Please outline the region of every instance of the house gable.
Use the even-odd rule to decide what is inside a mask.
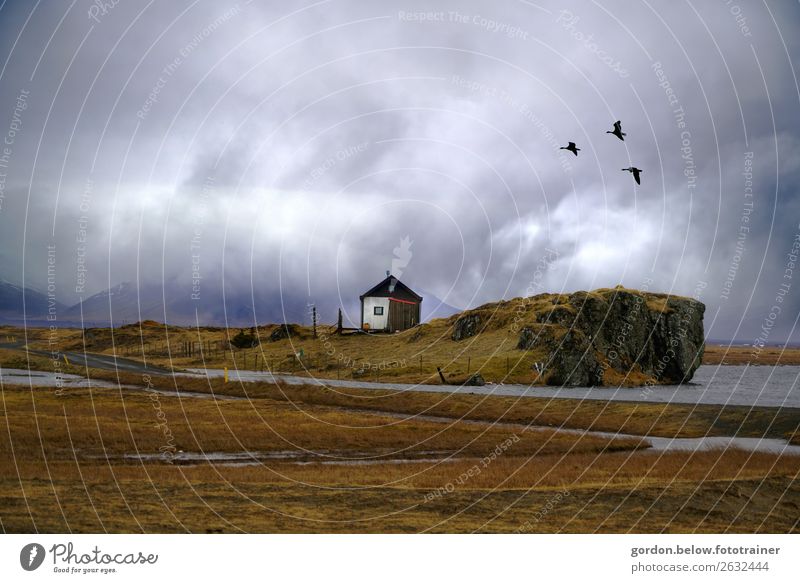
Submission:
[[[416,303],[422,302],[423,298],[417,294],[394,276],[390,275],[375,286],[360,296],[361,301],[366,297],[385,297],[408,301]]]

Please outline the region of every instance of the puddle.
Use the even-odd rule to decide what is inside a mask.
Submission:
[[[645,438],[653,446],[645,451],[707,451],[715,449],[741,449],[756,452],[762,452],[786,455],[800,455],[800,445],[791,445],[785,440],[769,438],[728,437],[724,436],[710,436],[699,438],[669,438],[649,437]]]
[[[88,388],[92,387],[103,388],[118,388],[117,384],[99,380],[89,380],[82,376],[63,373],[58,373],[43,371],[30,371],[23,369],[2,369],[0,372],[0,383],[10,385],[21,386],[19,385],[29,386],[32,384],[39,387],[76,388]]]
[[[1,369],[0,374],[0,384],[16,386],[31,386],[53,388],[87,388],[120,389],[150,393],[154,393],[169,397],[183,397],[224,401],[239,400],[250,400],[246,398],[191,391],[180,391],[152,388],[148,388],[143,385],[135,385],[119,384],[97,379],[88,379],[82,376],[63,373],[54,373],[43,371],[28,371],[24,369]]]
[[[391,465],[429,463],[449,463],[479,459],[474,457],[452,457],[452,451],[419,451],[416,455],[399,458],[380,457],[362,452],[330,452],[317,454],[301,451],[280,451],[204,452],[177,452],[170,459],[159,453],[126,454],[119,456],[95,456],[91,459],[165,463],[190,466],[208,464],[228,467],[259,466],[271,461],[302,465],[364,466],[386,464]],[[800,455],[800,446],[788,445],[784,440],[776,439],[716,437],[694,438],[667,438],[649,437],[644,439],[651,447],[638,451],[647,453],[708,451],[732,448],[755,452],[763,452],[786,455]],[[565,430],[573,433],[622,438],[641,438],[632,435],[597,432],[583,432],[576,430]],[[363,453],[365,457],[344,457],[357,455]]]

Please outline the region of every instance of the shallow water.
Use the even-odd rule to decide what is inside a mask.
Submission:
[[[180,465],[199,465],[208,463],[213,465],[228,466],[254,466],[265,465],[271,461],[275,461],[300,465],[353,465],[357,466],[387,464],[402,464],[455,462],[476,459],[471,457],[456,457],[447,452],[428,451],[419,453],[417,457],[394,458],[377,456],[371,457],[364,451],[364,457],[337,457],[331,454],[315,454],[303,451],[245,451],[243,452],[178,452],[168,457],[159,453],[126,454],[116,459],[131,461],[170,463]],[[788,455],[800,455],[800,446],[788,445],[786,441],[774,439],[716,437],[694,438],[667,438],[649,437],[644,439],[651,445],[645,452],[706,451],[732,449]],[[570,430],[563,430],[571,433],[622,438],[639,436]]]
[[[492,385],[484,387],[461,387],[322,380],[247,371],[229,371],[230,379],[251,382],[278,379],[294,384],[317,382],[332,386],[430,392],[466,393],[494,395],[639,401],[800,407],[800,392],[798,388],[800,366],[754,367],[725,365],[721,366],[701,366],[690,385],[660,386],[645,389],[524,387],[516,385]],[[228,400],[240,400],[245,398],[211,395],[206,393],[149,389],[142,386],[118,385],[107,381],[89,380],[79,376],[41,371],[29,371],[22,369],[1,369],[0,384],[9,385],[85,388],[89,387],[151,391],[165,396]],[[785,440],[739,437],[676,438],[646,437],[651,446],[647,451],[702,451],[732,447],[752,451],[800,455],[800,446],[790,445]],[[307,452],[248,452],[228,453],[178,452],[172,460],[177,463],[259,464],[268,460],[293,460],[298,463],[357,464],[388,463],[386,458],[354,459],[310,459]],[[548,427],[526,427],[530,430],[562,431],[609,437],[642,437],[629,435]],[[164,461],[161,454],[133,454],[124,458],[148,461]],[[394,459],[390,463],[413,463],[425,461],[440,461],[447,455],[442,451],[442,458]],[[457,419],[417,415],[418,419],[453,424]],[[194,371],[213,377],[224,375],[223,370]],[[401,417],[397,414],[374,411],[375,415]],[[371,414],[359,409],[360,414]]]
[[[234,381],[251,382],[280,380],[292,384],[322,384],[332,387],[345,387],[389,390],[533,397],[565,398],[694,404],[720,404],[800,408],[800,366],[778,366],[702,365],[689,384],[635,388],[593,387],[536,387],[508,384],[489,385],[482,387],[471,387],[393,383],[379,383],[362,381],[323,379],[247,371],[229,370],[229,378]],[[79,388],[93,387],[106,388],[119,388],[116,383],[98,380],[89,381],[81,376],[65,374],[58,375],[47,371],[29,371],[22,369],[1,369],[0,384],[54,387],[60,386]],[[191,369],[191,376],[200,375],[216,378],[224,375],[223,369]],[[207,394],[197,392],[196,396],[210,398]],[[142,387],[126,386],[124,388],[138,389]]]
[[[84,388],[92,387],[107,388],[117,388],[118,384],[97,380],[89,380],[81,376],[69,374],[57,374],[53,372],[41,371],[29,371],[25,369],[10,369],[4,368],[0,370],[0,383],[7,385],[18,385],[44,387],[59,387]]]
[[[724,404],[754,406],[789,407],[800,408],[800,366],[777,366],[703,365],[698,370],[689,384],[631,388],[597,387],[533,387],[521,385],[489,385],[482,387],[471,387],[393,383],[381,383],[347,380],[323,379],[247,371],[229,370],[229,379],[246,382],[281,380],[290,384],[303,384],[316,383],[334,387],[339,387],[444,393],[452,393],[561,398],[694,404]],[[191,369],[193,373],[216,377],[222,376],[225,372],[220,369]]]
[[[25,369],[0,369],[0,385],[62,388],[69,389],[94,388],[121,389],[146,392],[171,397],[184,397],[223,400],[239,400],[244,398],[181,390],[180,392],[137,385],[118,384],[108,381],[96,379],[87,379],[81,376],[69,374],[60,374],[44,371],[29,371]]]

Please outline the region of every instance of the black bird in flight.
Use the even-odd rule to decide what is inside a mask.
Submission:
[[[612,131],[607,131],[606,133],[612,134],[619,138],[620,140],[624,141],[624,136],[628,135],[627,134],[622,132],[621,125],[621,121],[616,121],[614,124],[614,130]]]
[[[562,149],[570,151],[576,156],[578,155],[578,151],[580,151],[580,148],[577,148],[575,143],[573,142],[569,142],[567,147],[561,147],[558,149]]]
[[[640,184],[640,175],[643,171],[642,170],[632,166],[631,167],[622,169],[622,171],[630,171],[633,176],[637,184]]]

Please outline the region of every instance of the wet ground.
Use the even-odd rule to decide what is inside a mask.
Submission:
[[[365,458],[361,456],[333,456],[291,451],[286,452],[177,452],[170,462],[185,464],[209,463],[232,465],[250,465],[263,463],[269,460],[279,460],[297,463],[359,464],[376,463],[415,463],[447,460],[447,452],[426,452],[422,458],[383,459],[379,457]],[[586,398],[599,399],[601,394],[615,401],[614,395],[641,396],[619,400],[646,400],[638,389],[552,389],[537,387],[519,387],[511,385],[496,385],[484,387],[453,387],[430,385],[409,385],[325,380],[326,385],[435,392],[451,392],[563,398]],[[771,383],[794,378],[791,390],[786,392],[782,401],[794,400],[797,392],[796,385],[799,366],[775,367],[726,367],[704,367],[702,378],[711,370],[724,369],[715,379],[705,385],[700,384],[690,387],[656,387],[652,390],[660,395],[671,394],[676,390],[687,391],[678,403],[717,402],[713,400],[684,400],[688,396],[718,395],[722,377],[738,377],[739,397],[749,394],[758,400],[761,393],[753,388],[762,380],[767,388]],[[247,398],[184,391],[178,392],[141,386],[119,385],[107,381],[87,380],[81,376],[20,369],[1,369],[0,374],[0,385],[26,385],[34,387],[103,388],[122,390],[149,391],[172,397],[226,400],[247,400]],[[650,445],[649,451],[697,451],[732,448],[771,453],[800,455],[800,446],[790,445],[784,440],[776,439],[714,436],[701,438],[674,438],[644,437]],[[267,381],[276,378],[292,383],[309,383],[307,377],[288,377],[248,371],[230,371],[230,377],[245,382]],[[629,435],[547,427],[534,427],[516,424],[515,427],[529,431],[561,431],[606,437],[642,437]],[[139,453],[124,457],[144,461],[167,461],[162,454]],[[447,417],[416,416],[425,420],[444,423],[483,423],[479,421],[458,421]],[[402,419],[408,416],[386,412],[357,410],[358,414],[396,417]],[[205,371],[209,377],[220,376],[224,371],[209,370]],[[769,375],[779,369],[775,378]],[[662,399],[652,399],[662,403]]]

